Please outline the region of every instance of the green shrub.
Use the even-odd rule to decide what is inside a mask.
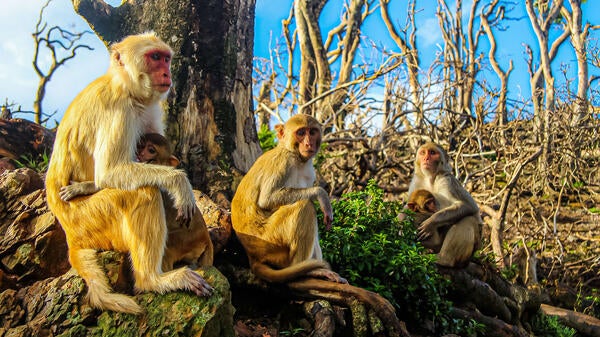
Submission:
[[[334,222],[331,231],[321,230],[322,236],[321,241],[324,257],[331,264],[333,269],[337,271],[352,284],[378,293],[388,299],[396,308],[398,316],[407,321],[409,325],[419,326],[427,320],[433,321],[438,332],[456,331],[469,327],[465,323],[452,320],[448,315],[451,303],[443,298],[447,292],[448,282],[440,276],[434,264],[435,255],[426,254],[421,244],[417,243],[416,230],[410,217],[400,224],[396,216],[403,206],[397,202],[387,202],[383,200],[383,191],[377,187],[374,181],[370,181],[365,190],[346,194],[339,200],[334,200],[332,204],[334,211]]]
[[[275,131],[270,130],[267,125],[261,125],[260,129],[258,132],[258,136],[259,142],[261,149],[265,152],[275,147],[277,143],[276,142],[276,136]]]
[[[533,317],[532,324],[532,331],[536,336],[553,337],[571,337],[575,336],[576,331],[574,329],[567,327],[560,323],[556,317],[546,315],[540,311]]]

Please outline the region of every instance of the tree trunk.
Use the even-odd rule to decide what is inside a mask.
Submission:
[[[142,1],[130,0],[117,7],[113,7],[100,0],[72,0],[75,11],[85,19],[103,42],[108,45],[128,35],[153,30],[172,47],[175,53],[172,63],[173,86],[167,100],[166,115],[167,134],[190,177],[193,186],[205,192],[215,200],[231,200],[233,179],[232,168],[246,172],[261,152],[258,141],[252,107],[251,85],[255,0],[223,0],[190,1],[178,0],[164,1],[152,0]]]
[[[565,20],[570,32],[570,39],[577,61],[577,95],[574,104],[574,114],[571,121],[571,126],[575,127],[580,126],[581,121],[585,119],[588,109],[588,94],[589,84],[588,79],[587,46],[590,24],[582,25],[582,19],[581,0],[569,0],[571,11],[570,13],[564,5],[561,9],[561,14]]]

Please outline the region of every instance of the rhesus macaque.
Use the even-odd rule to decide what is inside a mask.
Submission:
[[[46,180],[48,206],[64,228],[69,249],[69,259],[72,266],[85,281],[88,287],[88,299],[92,307],[135,314],[141,313],[142,309],[130,296],[113,292],[104,271],[98,264],[96,253],[97,249],[130,252],[136,291],[155,291],[161,293],[179,290],[189,290],[200,296],[210,295],[213,289],[199,274],[186,267],[163,273],[161,265],[167,239],[167,230],[162,190],[173,200],[178,220],[189,221],[194,213],[195,203],[191,185],[184,171],[165,166],[135,162],[133,160],[140,135],[151,132],[163,133],[161,100],[165,98],[171,85],[170,65],[172,50],[152,32],[127,37],[111,47],[110,65],[107,73],[89,84],[70,104],[58,128]],[[102,190],[65,202],[60,198],[60,188],[72,181],[91,181]]]
[[[455,267],[466,265],[475,250],[479,247],[481,219],[478,206],[470,195],[452,174],[447,155],[439,145],[429,141],[418,149],[415,164],[415,171],[409,187],[409,196],[419,199],[421,203],[420,207],[425,207],[431,213],[431,201],[418,190],[425,190],[431,193],[436,211],[418,226],[418,239],[423,242],[424,246],[437,252],[437,264],[444,266]],[[418,198],[418,195],[413,197],[414,192],[422,195]],[[412,207],[408,203],[407,208]]]
[[[135,157],[138,162],[152,164],[165,165],[175,167],[179,164],[179,160],[173,155],[167,140],[163,135],[156,133],[148,133],[141,136],[141,137],[137,144],[137,148]],[[75,197],[83,195],[89,195],[97,192],[101,189],[95,185],[94,181],[88,181],[84,182],[71,182],[71,184],[60,188],[59,195],[63,201],[68,201]]]
[[[321,127],[317,120],[308,115],[300,114],[292,116],[284,125],[279,124],[275,126],[279,142],[276,147],[260,156],[241,181],[234,196],[231,206],[232,225],[248,256],[251,269],[256,276],[270,282],[285,282],[303,276],[311,276],[345,284],[344,279],[330,269],[328,264],[323,260],[319,243],[316,211],[312,201],[317,200],[324,215],[324,224],[329,229],[333,219],[333,213],[327,192],[322,188],[314,185],[316,178],[312,159],[318,152],[321,142]]]
[[[410,194],[406,207],[416,213],[413,216],[414,224],[418,226],[436,212],[438,209],[435,198],[432,193],[424,189],[418,189]],[[421,240],[423,246],[430,249],[435,253],[439,253],[441,247],[449,226],[440,226],[432,231],[427,239]]]
[[[412,192],[410,196],[407,203],[407,208],[411,209],[413,212],[432,215],[431,214],[437,211],[437,207],[435,198],[432,193],[424,189],[420,189]]]
[[[142,136],[137,144],[136,157],[138,162],[153,164],[165,165],[175,167],[179,166],[179,160],[175,157],[168,141],[163,135],[156,133],[147,133]]]
[[[176,221],[176,210],[173,206],[172,201],[167,197],[165,201],[165,205],[168,233],[166,248],[162,262],[162,271],[171,271],[175,262],[182,261],[189,265],[196,266],[213,265],[213,246],[203,217],[199,210],[195,211],[188,226]],[[149,133],[143,135],[137,145],[136,157],[139,162],[177,167],[179,161],[173,154],[167,139],[158,133]],[[68,201],[77,196],[88,195],[99,191],[92,180],[87,182],[73,182],[69,185],[61,187],[59,194],[62,200]]]
[[[438,209],[435,198],[432,193],[424,189],[420,189],[412,192],[409,196],[406,206],[409,209],[414,212],[413,218],[415,226],[419,225],[437,211]],[[439,243],[440,241],[439,230],[441,227],[432,232],[430,237],[425,241]],[[423,240],[423,246],[428,247]]]

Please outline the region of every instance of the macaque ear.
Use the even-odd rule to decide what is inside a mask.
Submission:
[[[411,210],[414,211],[415,211],[416,207],[416,203],[412,202],[408,202],[410,203],[407,203],[406,207]]]
[[[168,162],[169,166],[176,167],[179,165],[180,161],[175,156],[171,155],[168,159]]]
[[[284,125],[282,124],[278,124],[274,126],[274,127],[276,131],[276,135],[278,139],[278,140],[282,140],[284,137]]]
[[[116,50],[113,50],[112,53],[112,57],[114,64],[119,66],[123,66],[123,62],[122,62],[120,53]]]

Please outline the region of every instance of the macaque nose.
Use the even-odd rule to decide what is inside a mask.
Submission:
[[[311,138],[312,137],[307,136],[306,138],[305,136],[304,142],[305,146],[309,147],[310,148],[312,147],[314,143]]]

